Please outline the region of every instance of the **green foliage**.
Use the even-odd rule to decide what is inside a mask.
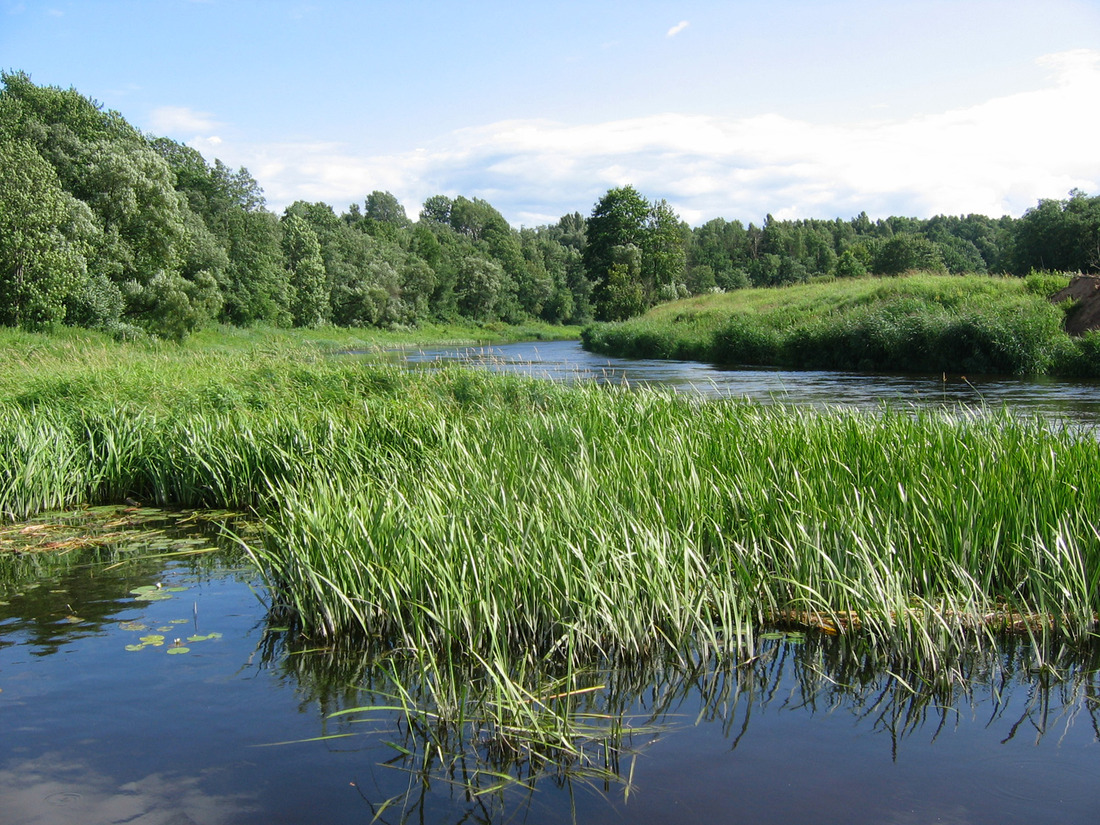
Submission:
[[[1063,273],[1051,272],[1043,272],[1032,270],[1024,277],[1024,285],[1027,292],[1045,298],[1049,298],[1070,285],[1071,276]]]
[[[64,320],[67,302],[86,278],[85,244],[79,225],[82,216],[79,204],[62,189],[54,171],[31,146],[21,141],[0,138],[0,323],[36,330]]]
[[[179,338],[214,320],[231,324],[400,326],[467,317],[486,322],[571,322],[627,317],[680,295],[807,282],[824,277],[856,278],[865,271],[896,274],[916,269],[954,272],[1026,272],[1033,268],[1090,271],[1100,266],[1100,199],[1075,191],[1065,201],[1043,201],[1019,220],[974,215],[871,219],[865,212],[850,220],[779,220],[768,214],[762,226],[715,218],[691,230],[663,200],[650,204],[631,186],[610,189],[587,218],[574,211],[551,225],[517,231],[485,200],[440,194],[427,198],[414,224],[392,193],[375,190],[339,217],[328,204],[299,202],[287,209],[315,235],[320,265],[300,236],[287,240],[280,219],[266,210],[262,188],[246,169],[207,162],[197,150],[168,139],[142,135],[120,115],[70,89],[36,86],[24,72],[0,73],[0,156],[4,177],[0,323],[37,327],[68,323]],[[638,249],[637,266],[620,251]]]
[[[1011,259],[1013,271],[1020,275],[1032,270],[1046,270],[1090,272],[1100,271],[1100,196],[1090,197],[1075,189],[1066,201],[1042,200],[1018,221],[1014,235]]]
[[[321,256],[321,249],[316,234],[304,219],[295,214],[289,214],[284,221],[283,247],[291,277],[293,319],[296,326],[317,327],[327,322],[331,313],[324,261]]]
[[[1076,355],[1081,347],[1064,333],[1061,311],[1042,296],[1031,295],[1017,279],[923,275],[896,279],[851,279],[779,290],[743,290],[733,294],[702,297],[652,310],[644,316],[621,324],[592,327],[583,337],[587,349],[635,357],[679,357],[722,363],[846,370],[1018,374],[1084,374],[1086,361]],[[1097,375],[1099,361],[1088,368]]]

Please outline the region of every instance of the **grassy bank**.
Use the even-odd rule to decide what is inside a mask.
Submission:
[[[1093,510],[1100,497],[1100,450],[1092,439],[1009,418],[962,418],[906,413],[865,416],[729,403],[701,403],[660,393],[550,383],[455,370],[425,373],[323,357],[314,349],[191,350],[104,344],[69,353],[66,342],[51,339],[6,368],[0,386],[0,511],[7,520],[79,502],[114,502],[129,497],[152,503],[257,510],[267,522],[266,541],[252,552],[270,584],[274,605],[308,634],[381,636],[406,649],[504,659],[515,654],[566,658],[613,650],[630,656],[702,643],[729,651],[749,647],[762,624],[786,621],[857,636],[876,646],[900,644],[932,664],[966,641],[1007,629],[1087,639],[1100,603],[1100,547]]]
[[[725,294],[701,296],[660,306],[640,317],[620,324],[597,325],[586,329],[582,339],[589,350],[622,356],[695,360],[725,364],[891,372],[1095,376],[1100,374],[1100,335],[1093,333],[1073,340],[1063,331],[1064,310],[1049,303],[1050,279],[1038,277],[1026,279],[922,274],[896,278],[849,279],[769,289],[745,289]]]

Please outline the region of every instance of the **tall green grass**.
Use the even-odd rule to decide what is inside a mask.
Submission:
[[[632,657],[701,645],[730,653],[752,651],[759,628],[774,621],[807,624],[877,647],[899,645],[930,668],[945,666],[958,649],[1006,628],[1080,641],[1093,633],[1100,596],[1100,546],[1093,509],[1100,496],[1100,452],[1093,438],[1000,414],[954,416],[898,410],[872,415],[690,400],[659,392],[580,386],[571,389],[533,380],[453,370],[425,373],[324,358],[309,350],[202,352],[106,345],[73,353],[26,355],[0,388],[0,515],[15,520],[48,508],[129,497],[161,504],[255,509],[265,520],[265,540],[251,551],[270,588],[272,604],[307,634],[380,636],[405,649],[423,651],[443,671],[454,656],[476,655],[499,669],[513,670],[526,658],[574,661],[609,651]]]
[[[981,374],[1051,374],[1081,376],[1100,374],[1095,352],[1100,336],[1092,334],[1074,340],[1064,332],[1064,312],[1023,280],[970,276],[916,275],[901,278],[848,280],[770,289],[742,290],[725,295],[703,296],[654,308],[644,316],[622,323],[589,327],[582,335],[586,348],[615,355],[709,361],[715,363],[872,371]]]

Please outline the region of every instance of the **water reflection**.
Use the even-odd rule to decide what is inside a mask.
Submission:
[[[1037,378],[947,375],[901,375],[722,367],[693,362],[621,359],[586,352],[576,341],[530,342],[492,347],[392,351],[379,356],[421,367],[455,363],[501,372],[518,373],[565,382],[582,380],[618,384],[667,386],[681,392],[764,402],[879,409],[883,404],[975,409],[1008,407],[1026,414],[1036,413],[1048,419],[1093,427],[1100,426],[1100,382]]]
[[[293,640],[270,636],[262,656],[294,687],[303,702],[318,708],[322,735],[341,736],[340,747],[349,748],[357,735],[382,771],[404,775],[407,785],[396,791],[372,772],[374,786],[389,796],[359,788],[374,817],[392,823],[418,820],[430,812],[432,821],[560,821],[579,812],[577,799],[599,798],[601,805],[586,804],[581,822],[628,816],[632,822],[665,821],[654,813],[654,786],[669,785],[682,798],[706,801],[735,798],[728,786],[703,779],[697,771],[706,754],[725,762],[744,753],[750,775],[762,765],[787,765],[783,772],[749,781],[756,805],[765,786],[784,794],[786,802],[827,798],[839,764],[812,764],[823,750],[835,749],[850,766],[908,765],[903,789],[929,781],[945,758],[959,766],[979,759],[994,773],[1019,758],[1019,747],[1040,748],[1045,755],[1016,789],[1021,798],[994,808],[1003,812],[1044,800],[1052,786],[1082,806],[1094,798],[1088,778],[1100,742],[1100,647],[1044,652],[1054,667],[1035,668],[1036,653],[1017,639],[1005,638],[998,649],[976,650],[956,663],[956,679],[926,681],[895,655],[854,652],[843,640],[830,636],[775,633],[751,657],[734,662],[714,655],[601,663],[570,682],[573,695],[560,707],[575,724],[572,751],[539,749],[542,740],[515,729],[504,734],[485,718],[486,700],[477,690],[494,684],[478,666],[452,672],[462,690],[426,684],[440,675],[424,673],[419,660],[382,649],[331,650],[322,655],[295,655]],[[848,809],[866,796],[870,786],[857,782],[858,797],[817,804],[815,821],[906,821],[891,804],[880,800],[874,816]],[[561,695],[561,674],[552,670],[521,675],[532,696]],[[437,701],[440,693],[469,703],[457,722],[445,720]],[[923,800],[923,808],[964,823],[987,820],[940,808],[934,793]],[[755,822],[789,822],[767,806],[758,809]],[[397,704],[404,710],[386,715],[376,709]],[[783,778],[796,775],[797,787],[783,787]]]
[[[17,761],[0,769],[0,821],[25,825],[50,825],[98,823],[132,823],[136,825],[178,825],[182,823],[221,825],[240,821],[242,814],[257,810],[259,806],[253,795],[246,793],[210,794],[203,789],[201,777],[182,774],[150,773],[132,781],[122,781],[109,773],[109,765],[75,760],[63,753],[50,753],[24,761]]]

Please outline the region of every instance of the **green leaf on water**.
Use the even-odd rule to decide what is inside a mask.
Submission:
[[[148,626],[142,623],[134,621],[124,621],[119,624],[120,629],[128,631],[143,631],[148,630]]]
[[[188,590],[188,587],[178,586],[163,588],[163,592],[171,593],[184,592]]]
[[[191,649],[185,646],[174,646],[169,648],[166,652],[169,654],[181,654],[188,653]]]
[[[169,621],[171,622],[169,623],[175,625],[188,623],[191,620],[185,619],[177,619]]]
[[[125,646],[125,650],[130,651],[139,651],[144,649],[145,645],[141,644],[130,644]]]
[[[786,642],[790,644],[801,644],[805,642],[806,637],[804,633],[798,632],[791,632],[786,634]]]
[[[757,637],[762,640],[780,640],[784,638],[785,634],[783,632],[775,631],[762,633]]]
[[[141,642],[148,644],[163,643],[165,637],[163,635],[155,634],[150,634],[139,638]]]
[[[132,589],[128,592],[135,595],[140,595],[158,591],[157,587],[153,585],[143,585]]]
[[[186,641],[193,643],[197,642],[206,641],[209,637],[205,635],[194,635],[187,637]]]
[[[167,600],[173,597],[168,593],[154,591],[152,592],[143,593],[135,597],[135,601],[144,601],[149,602]]]

